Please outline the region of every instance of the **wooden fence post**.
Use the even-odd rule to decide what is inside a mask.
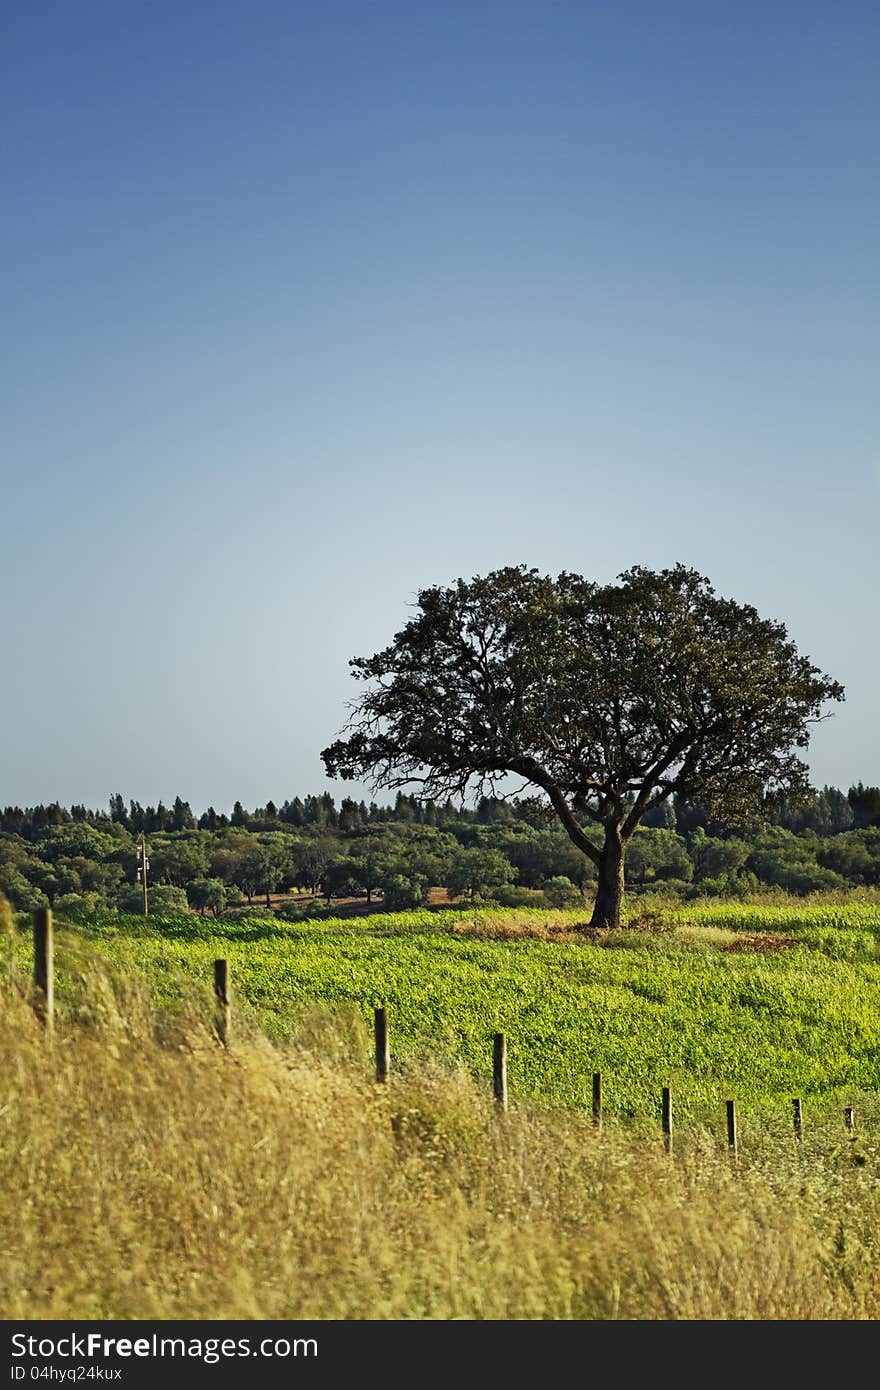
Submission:
[[[602,1124],[602,1081],[601,1072],[594,1072],[592,1080],[592,1116],[594,1125],[600,1129]]]
[[[33,915],[33,937],[34,959],[33,963],[34,1007],[36,1014],[48,1032],[52,1032],[54,1021],[54,953],[52,911],[48,906],[36,910]]]
[[[666,1152],[671,1155],[673,1150],[673,1131],[671,1088],[667,1086],[662,1088],[661,1110],[662,1118],[662,1127]]]
[[[507,1043],[505,1034],[497,1033],[494,1038],[493,1055],[493,1089],[495,1100],[502,1111],[508,1110],[507,1061]]]
[[[219,1040],[224,1047],[228,1047],[230,1031],[231,997],[228,963],[227,959],[217,959],[214,963],[214,989],[216,1005],[216,1031]]]
[[[727,1126],[727,1136],[729,1148],[733,1157],[736,1158],[738,1153],[738,1142],[735,1103],[734,1099],[727,1099],[726,1104]]]
[[[803,1135],[803,1127],[802,1106],[800,1098],[793,1098],[792,1102],[793,1124],[796,1141],[801,1142]]]
[[[387,1083],[390,1067],[390,1051],[386,1009],[382,1007],[374,1010],[375,1066],[376,1082],[381,1083]]]

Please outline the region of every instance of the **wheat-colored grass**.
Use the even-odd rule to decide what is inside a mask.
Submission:
[[[790,1134],[753,1133],[752,1150],[734,1172],[718,1136],[697,1129],[680,1138],[674,1163],[665,1156],[655,1130],[612,1127],[598,1135],[585,1115],[526,1106],[502,1117],[470,1078],[441,1068],[412,1070],[381,1089],[369,1080],[368,1038],[358,1017],[315,1010],[302,1019],[298,1044],[280,1050],[254,1032],[224,1053],[196,1005],[161,1042],[134,977],[107,975],[100,963],[79,982],[91,1005],[67,1016],[49,1042],[33,1018],[23,981],[6,978],[0,1029],[0,1305],[5,1318],[634,1319],[760,1319],[873,1318],[880,1314],[880,1279],[874,1249],[879,1213],[876,1156],[871,1145],[817,1132],[797,1153]]]

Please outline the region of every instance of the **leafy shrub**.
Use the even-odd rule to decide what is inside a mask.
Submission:
[[[704,878],[698,883],[689,886],[687,898],[704,897],[732,898],[744,901],[758,890],[758,880],[755,874],[749,871],[740,871],[736,873],[730,873],[711,878]]]
[[[159,884],[148,887],[148,915],[189,912],[189,905],[185,890],[171,885]],[[143,913],[143,891],[140,885],[125,884],[117,893],[117,906],[122,913]]]
[[[53,907],[54,912],[59,915],[93,916],[99,913],[105,913],[109,911],[109,906],[104,896],[98,892],[65,893],[56,898]]]
[[[573,906],[583,901],[583,895],[573,882],[566,876],[558,875],[544,881],[542,885],[542,890],[547,906],[558,908]]]
[[[546,902],[545,896],[541,890],[514,885],[502,885],[493,890],[493,899],[502,907],[512,908],[525,907],[534,907],[539,908],[545,906]]]
[[[381,886],[384,906],[390,911],[395,911],[419,907],[424,901],[427,888],[427,881],[423,875],[415,874],[393,873],[382,879]]]

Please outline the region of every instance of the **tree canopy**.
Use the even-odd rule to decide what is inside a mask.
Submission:
[[[605,928],[619,922],[625,849],[643,816],[673,796],[703,799],[717,817],[740,824],[773,799],[794,803],[810,794],[808,770],[800,755],[827,700],[843,700],[843,687],[801,656],[781,623],[762,618],[753,607],[717,596],[707,577],[680,565],[657,572],[636,566],[606,586],[567,572],[554,579],[522,565],[419,592],[416,614],[382,652],[350,662],[355,677],[365,683],[344,734],[321,753],[329,776],[371,780],[377,788],[418,784],[428,798],[496,790],[502,778],[516,774],[544,794],[573,842],[598,868],[598,889],[592,925]],[[600,845],[587,831],[591,824],[602,829]]]

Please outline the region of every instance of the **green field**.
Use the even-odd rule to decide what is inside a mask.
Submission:
[[[394,1068],[429,1059],[462,1067],[489,1083],[492,1033],[508,1033],[511,1094],[582,1107],[589,1103],[591,1074],[601,1069],[609,1113],[653,1117],[661,1085],[672,1083],[680,1117],[707,1118],[731,1095],[747,1108],[786,1104],[794,1094],[822,1108],[880,1089],[880,903],[856,902],[841,905],[763,906],[704,904],[673,908],[598,944],[565,932],[578,913],[484,910],[386,914],[352,922],[336,919],[289,925],[257,917],[231,922],[197,918],[129,918],[57,929],[59,1008],[88,1013],[87,989],[77,980],[84,962],[97,950],[113,982],[113,966],[132,965],[148,981],[151,1000],[167,1012],[195,997],[207,1008],[214,957],[230,959],[241,1029],[259,1024],[272,1038],[289,1039],[316,1027],[316,1013],[325,1008],[340,1014],[350,1046],[367,1061],[372,1008],[388,1006]]]

